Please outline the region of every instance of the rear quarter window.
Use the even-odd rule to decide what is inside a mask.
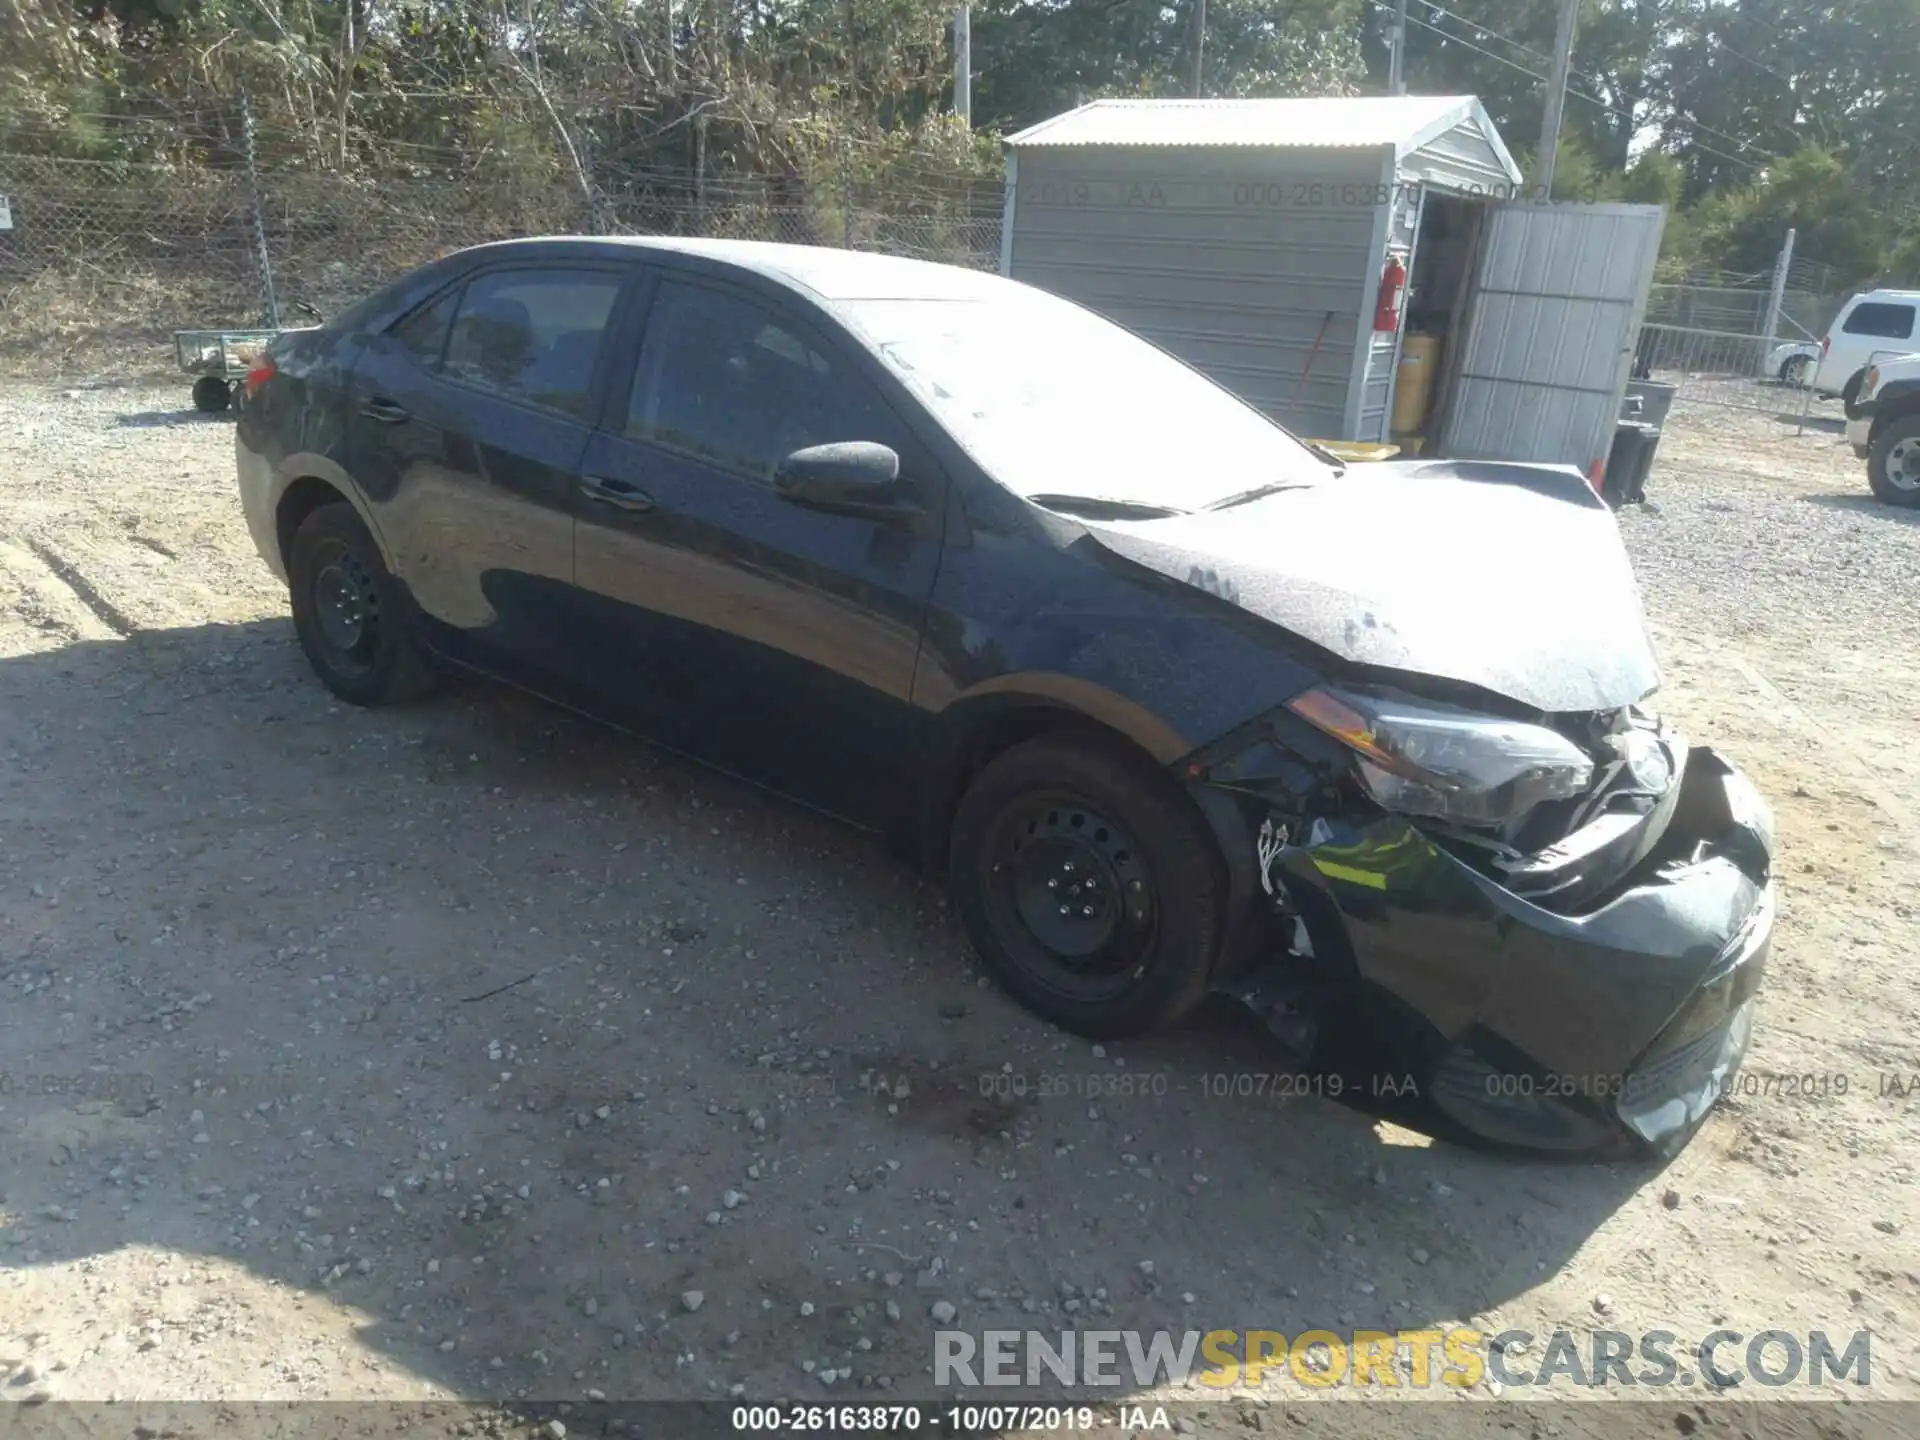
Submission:
[[[1910,303],[1882,302],[1866,302],[1856,306],[1841,327],[1845,333],[1885,338],[1906,339],[1912,337],[1916,307]]]
[[[416,362],[430,371],[439,368],[461,290],[454,287],[426,304],[419,307],[391,327],[389,332],[413,357]]]

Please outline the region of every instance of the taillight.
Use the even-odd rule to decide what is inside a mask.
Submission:
[[[249,398],[253,397],[261,387],[277,373],[275,364],[271,357],[261,356],[247,371],[242,382],[244,394]]]
[[[1823,358],[1827,355],[1830,344],[1830,334],[1823,336],[1820,343],[1821,354]]]

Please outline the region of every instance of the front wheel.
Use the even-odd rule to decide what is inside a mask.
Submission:
[[[1850,419],[1859,418],[1858,399],[1864,380],[1864,371],[1851,375],[1843,387],[1840,396],[1846,417]]]
[[[950,877],[958,909],[985,967],[1027,1007],[1064,1028],[1096,1038],[1137,1033],[1176,1021],[1203,998],[1223,937],[1226,887],[1224,868],[1210,830],[1187,798],[1158,768],[1102,735],[1079,732],[1029,741],[995,758],[976,777],[958,807],[950,841]]]
[[[317,675],[338,697],[358,705],[379,706],[413,698],[431,689],[435,676],[413,630],[405,595],[384,562],[369,531],[345,501],[322,505],[304,518],[293,538],[288,568],[293,617],[299,641]]]
[[[1869,483],[1874,495],[1885,503],[1905,508],[1920,507],[1920,415],[1912,415],[1889,423],[1872,442],[1868,460]]]

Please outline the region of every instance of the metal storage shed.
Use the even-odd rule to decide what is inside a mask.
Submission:
[[[1665,218],[1660,207],[1518,204],[1522,175],[1477,98],[1413,97],[1096,101],[1009,137],[1001,272],[1087,305],[1156,341],[1303,435],[1368,441],[1388,439],[1403,343],[1412,330],[1434,380],[1435,431],[1421,442],[1456,456],[1556,460],[1588,469],[1607,452]],[[1390,256],[1411,275],[1407,306],[1377,322],[1377,301]]]

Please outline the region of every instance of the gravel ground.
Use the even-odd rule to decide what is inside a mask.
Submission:
[[[828,822],[518,696],[470,684],[417,707],[373,714],[334,704],[308,673],[232,496],[231,422],[193,417],[176,381],[96,387],[0,386],[0,1076],[0,1392],[61,1400],[929,1397],[935,1307],[962,1327],[1480,1328],[1873,1332],[1873,1397],[1916,1397],[1916,1104],[1884,1080],[1920,1073],[1912,886],[1920,795],[1912,754],[1920,527],[1866,500],[1863,474],[1829,427],[1802,437],[1758,414],[1677,412],[1644,507],[1623,514],[1667,670],[1666,707],[1753,772],[1777,808],[1787,885],[1751,1074],[1821,1077],[1811,1093],[1735,1096],[1665,1171],[1486,1160],[1310,1100],[1219,1099],[1217,1077],[1268,1071],[1264,1037],[1224,1009],[1154,1041],[1090,1048],[1031,1019],[981,980],[939,891]],[[1238,1434],[1314,1400],[1282,1371],[1258,1402],[1180,1411],[1190,1430]]]

